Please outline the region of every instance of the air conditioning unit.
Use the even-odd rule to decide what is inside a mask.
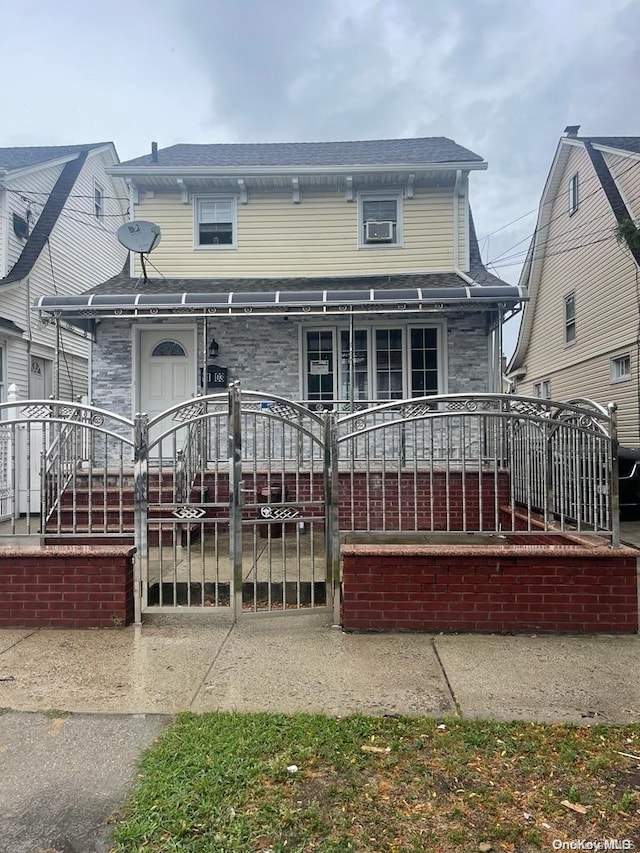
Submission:
[[[394,235],[394,227],[395,223],[392,221],[378,221],[368,220],[365,226],[365,236],[366,242],[389,242],[393,241]]]

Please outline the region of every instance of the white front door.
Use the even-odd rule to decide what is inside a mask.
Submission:
[[[139,340],[139,402],[138,411],[147,413],[152,418],[174,405],[185,401],[196,395],[196,373],[195,356],[196,338],[194,329],[176,329],[168,326],[151,330],[141,330]],[[174,422],[168,419],[162,421],[151,433],[151,440],[172,426]],[[163,452],[163,456],[169,450],[167,446]]]

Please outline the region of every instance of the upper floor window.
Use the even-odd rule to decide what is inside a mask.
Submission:
[[[358,198],[358,246],[367,247],[398,245],[402,245],[402,193],[361,193]]]
[[[571,344],[575,342],[576,336],[576,317],[575,294],[571,293],[565,297],[564,304],[564,319],[565,331],[564,335],[566,344]]]
[[[550,380],[542,380],[534,384],[534,394],[537,398],[546,399],[551,399],[551,387]]]
[[[220,196],[216,197],[208,197],[196,198],[195,203],[195,243],[196,247],[214,248],[219,247],[227,248],[236,246],[236,198],[231,196]]]
[[[579,200],[578,195],[578,175],[577,173],[570,179],[568,194],[568,212],[570,216],[575,213],[578,207]]]
[[[610,376],[611,382],[618,382],[627,380],[631,378],[631,362],[630,355],[628,353],[615,357],[610,360]]]
[[[97,219],[101,221],[104,219],[105,211],[105,196],[104,189],[98,182],[94,182],[94,214]]]

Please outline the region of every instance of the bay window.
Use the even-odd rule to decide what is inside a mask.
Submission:
[[[305,331],[304,339],[305,355],[305,399],[317,401],[341,400],[345,401],[392,400],[438,394],[442,388],[441,364],[441,330],[439,326],[398,326],[388,327],[373,326],[351,330],[344,328],[331,328]]]

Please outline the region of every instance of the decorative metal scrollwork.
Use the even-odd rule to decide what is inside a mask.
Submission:
[[[51,408],[43,405],[41,406],[26,406],[21,409],[22,413],[31,419],[42,419],[51,417]]]
[[[297,410],[283,402],[275,401],[269,405],[269,410],[272,411],[282,418],[293,420],[299,418],[299,413]]]
[[[260,508],[260,513],[263,518],[276,520],[287,519],[292,519],[297,517],[301,514],[298,509],[294,507],[274,507],[267,505]]]
[[[172,510],[172,514],[177,518],[188,520],[191,519],[197,519],[206,515],[206,510],[200,507],[188,506],[182,506]]]
[[[193,419],[204,413],[205,409],[204,404],[200,403],[194,403],[178,410],[173,416],[173,421],[184,422]]]

